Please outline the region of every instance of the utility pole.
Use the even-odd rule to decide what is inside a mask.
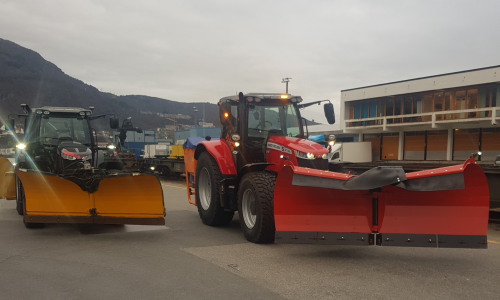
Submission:
[[[198,113],[197,107],[193,107],[195,115],[195,128],[198,127],[197,120],[197,111]]]
[[[282,83],[286,83],[286,94],[288,94],[288,84],[290,79],[293,79],[291,78],[283,78],[282,81]]]

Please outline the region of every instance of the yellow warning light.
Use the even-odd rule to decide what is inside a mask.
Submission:
[[[281,95],[281,99],[288,99],[288,95]]]
[[[227,118],[229,117],[227,116],[229,116],[227,112],[225,114],[224,112],[224,117]]]

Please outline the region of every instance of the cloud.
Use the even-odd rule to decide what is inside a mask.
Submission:
[[[301,95],[308,101],[331,98],[339,109],[340,90],[368,85],[499,64],[497,50],[500,44],[496,37],[500,22],[497,16],[500,6],[498,1],[263,1],[206,1],[117,1],[17,0],[0,2],[0,36],[36,51],[70,75],[105,91],[120,95],[131,94],[142,94],[180,101],[202,101],[215,102],[222,97],[240,91],[249,92],[258,91],[275,92],[284,91],[283,77],[291,77],[290,92]],[[303,114],[318,121],[324,121],[320,107],[314,106]]]

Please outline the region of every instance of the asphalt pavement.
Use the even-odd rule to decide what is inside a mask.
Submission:
[[[80,226],[65,224],[51,224],[42,229],[25,229],[20,216],[16,214],[14,201],[0,200],[0,299],[242,299],[500,299],[500,226],[491,223],[488,233],[488,250],[456,249],[295,245],[276,244],[258,245],[247,242],[240,231],[237,214],[229,227],[208,227],[201,223],[196,208],[188,203],[183,181],[163,180],[166,209],[166,226]]]

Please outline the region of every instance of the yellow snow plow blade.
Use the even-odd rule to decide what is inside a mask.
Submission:
[[[3,157],[0,157],[0,199],[5,198],[9,200],[13,200],[16,198],[15,183],[15,177],[13,171],[14,167],[9,160]]]
[[[70,181],[51,174],[39,172],[29,172],[17,171],[16,173],[22,184],[24,191],[25,209],[26,215],[31,215],[46,216],[48,221],[51,216],[66,217],[72,216],[85,218],[89,216],[89,210],[92,206],[89,194],[81,189],[78,185]],[[83,223],[89,223],[89,219],[87,221]]]
[[[98,182],[91,183],[98,188],[86,187],[87,191],[82,190],[80,186],[71,181],[49,173],[27,170],[15,172],[21,181],[24,190],[25,212],[25,221],[32,223],[83,223],[165,225],[164,217],[163,194],[161,185],[155,176],[147,175],[132,176],[130,173],[119,176],[107,176]]]
[[[95,223],[120,224],[131,224],[160,225],[164,225],[164,208],[162,187],[159,181],[155,176],[142,174],[137,176],[112,177],[103,179],[100,183],[97,191],[93,194],[94,198],[97,215],[94,219]]]

